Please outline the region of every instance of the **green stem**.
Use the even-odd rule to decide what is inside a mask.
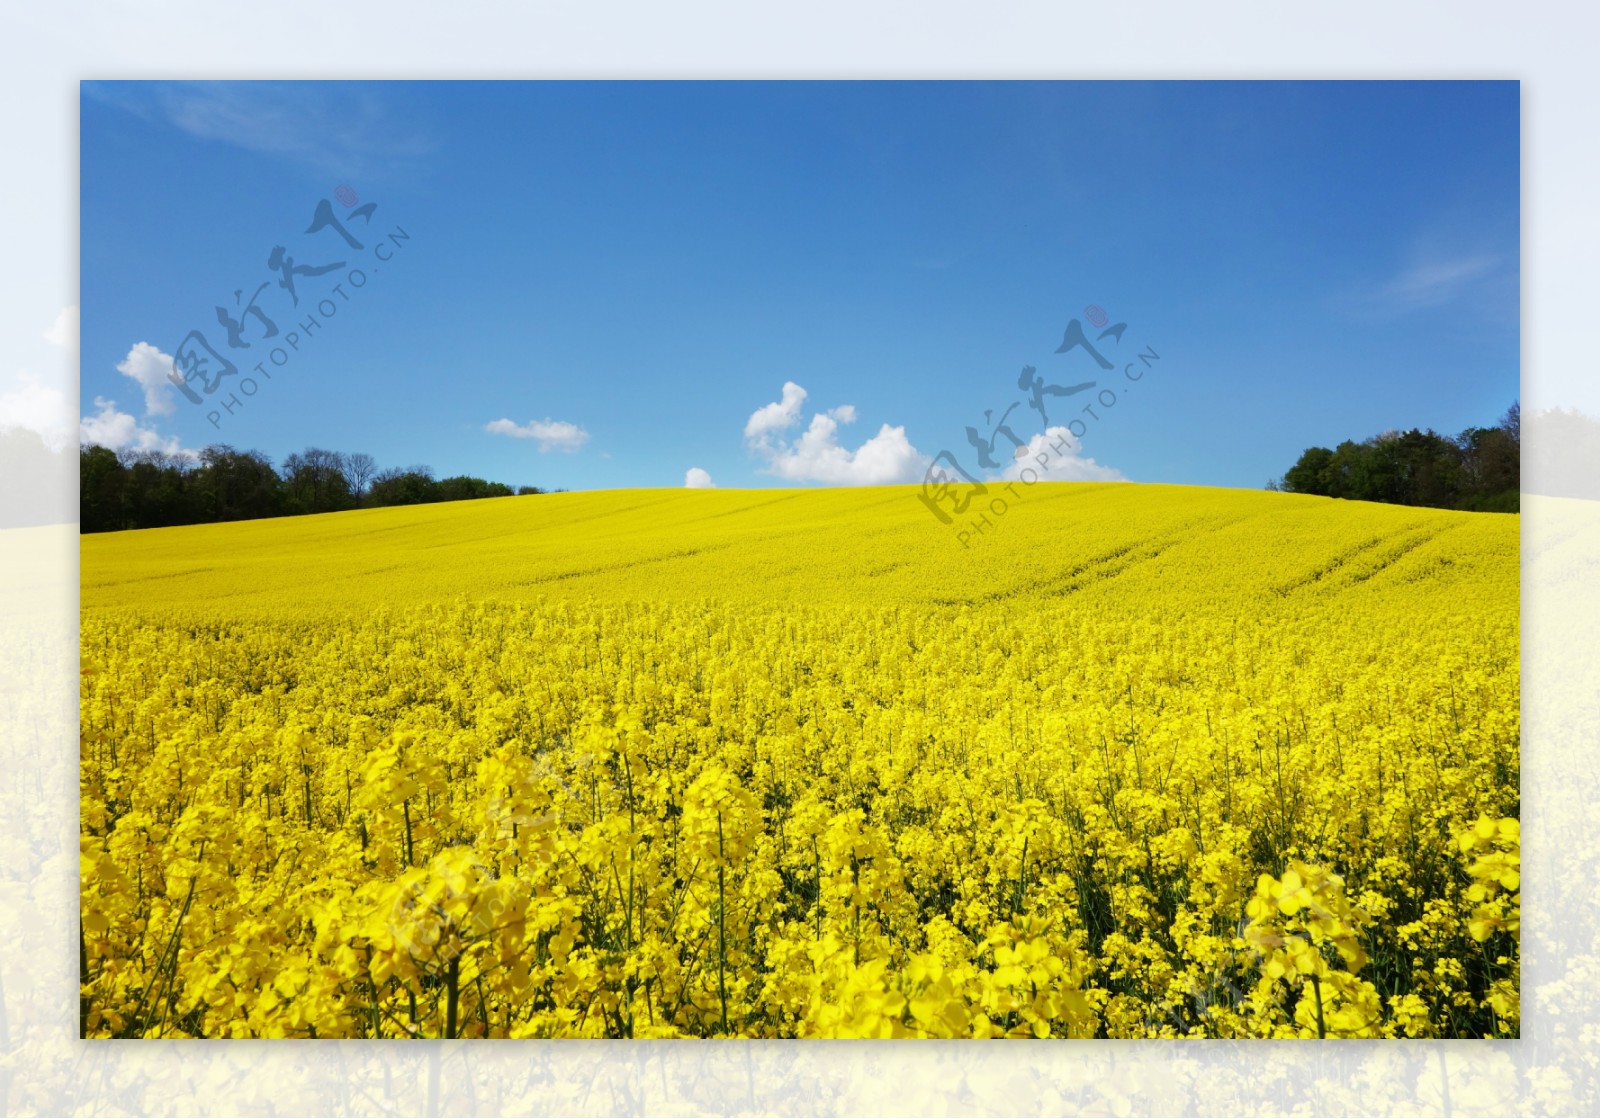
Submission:
[[[728,1032],[727,998],[725,976],[726,964],[725,911],[725,865],[722,817],[719,811],[717,818],[718,834],[718,888],[719,894],[718,917],[719,993],[721,1009],[721,1029],[725,1036]]]
[[[457,1021],[459,994],[459,954],[449,960],[447,976],[446,1038],[453,1040],[457,1035]]]
[[[1320,987],[1320,979],[1314,974],[1311,979],[1316,1000],[1317,1023],[1319,1039],[1326,1039],[1326,1034],[1323,1007],[1323,1002]]]

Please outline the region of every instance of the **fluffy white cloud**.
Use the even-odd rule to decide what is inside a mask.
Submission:
[[[1052,427],[1029,438],[1026,451],[1008,463],[999,476],[1004,481],[1018,481],[1025,470],[1031,470],[1037,478],[1030,476],[1029,480],[1059,481],[1125,481],[1124,476],[1116,469],[1096,463],[1092,457],[1082,456],[1082,444],[1066,427]]]
[[[34,431],[51,451],[57,451],[71,444],[75,434],[76,393],[73,388],[77,372],[70,358],[76,354],[78,334],[78,308],[69,305],[60,311],[51,327],[42,334],[43,339],[69,352],[49,364],[43,377],[25,369],[19,369],[11,377],[0,382],[0,432],[18,428]]]
[[[564,421],[553,421],[547,418],[542,421],[532,421],[525,425],[518,425],[509,419],[501,418],[486,424],[485,429],[488,433],[538,441],[540,452],[547,452],[554,449],[570,452],[575,451],[588,441],[590,434],[580,426]]]
[[[63,307],[52,326],[43,336],[46,340],[59,347],[73,353],[77,353],[79,332],[79,310],[76,305]]]
[[[50,450],[56,451],[69,444],[72,438],[73,407],[62,390],[46,383],[26,370],[17,375],[11,388],[0,394],[0,431],[16,427],[35,431]]]
[[[814,481],[837,485],[882,485],[916,481],[922,477],[928,460],[908,440],[903,426],[882,425],[878,433],[851,451],[837,440],[839,425],[853,422],[858,414],[850,404],[813,414],[806,430],[792,441],[779,434],[798,423],[807,393],[800,385],[786,381],[780,401],[765,405],[751,415],[744,430],[748,446],[766,460],[765,472],[793,481]]]
[[[116,366],[117,370],[142,386],[146,415],[170,415],[174,412],[173,383],[171,376],[174,370],[173,358],[151,344],[141,341],[132,347],[123,361]]]
[[[767,404],[756,410],[750,417],[744,429],[745,439],[757,442],[765,442],[771,437],[799,422],[802,407],[807,395],[806,390],[792,381],[783,385],[781,401]]]
[[[128,450],[161,452],[165,454],[194,459],[199,458],[196,451],[182,447],[176,437],[161,435],[152,428],[144,426],[132,415],[118,410],[112,400],[96,397],[94,402],[98,411],[95,415],[81,417],[79,430],[81,443],[93,443],[115,451]]]
[[[716,488],[710,473],[700,467],[692,467],[686,473],[684,487],[691,488]]]

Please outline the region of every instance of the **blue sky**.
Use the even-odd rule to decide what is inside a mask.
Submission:
[[[1050,428],[1068,424],[1107,385],[1121,394],[1093,417],[1051,475],[1255,487],[1284,471],[1305,447],[1415,426],[1450,432],[1494,421],[1519,394],[1519,90],[1516,82],[1346,83],[85,83],[81,100],[81,433],[114,444],[191,450],[219,441],[282,458],[309,445],[370,453],[382,463],[566,489],[683,485],[692,467],[724,487],[915,481],[940,450],[979,470],[965,431],[1018,401],[1009,425],[1026,442],[1048,426],[1017,387],[1024,364],[1054,385],[1097,381],[1097,390],[1048,401]],[[241,370],[196,407],[166,380],[172,356],[195,328]],[[1092,303],[1128,329],[1100,344],[1118,368],[1107,375],[1082,352],[1054,354],[1068,324]],[[257,302],[280,336],[243,317],[240,349],[229,348],[214,309],[267,284]],[[267,264],[279,245],[302,267],[344,263],[324,276],[296,275],[297,308]],[[331,229],[306,233],[323,198],[363,249],[352,249]],[[1161,356],[1137,386],[1120,379],[1121,362],[1148,348]],[[246,398],[239,387],[258,361],[274,374]],[[268,356],[292,331],[303,336],[279,367]],[[230,395],[244,404],[207,422]]]

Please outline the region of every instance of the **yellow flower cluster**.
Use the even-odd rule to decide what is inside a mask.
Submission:
[[[1323,869],[1294,861],[1279,880],[1263,873],[1245,910],[1250,919],[1244,930],[1244,939],[1262,956],[1261,978],[1254,993],[1258,1004],[1271,1005],[1281,984],[1302,991],[1292,1021],[1302,1035],[1354,1037],[1368,1037],[1378,1035],[1381,1016],[1379,995],[1371,983],[1356,978],[1368,959],[1361,942],[1359,917],[1345,895],[1342,878]],[[1337,949],[1339,968],[1329,966],[1328,949]]]
[[[1279,495],[1120,486],[1044,486],[979,553],[937,535],[907,490],[576,494],[85,539],[81,714],[82,1030],[100,1037],[1356,1037],[1516,1035],[1520,933],[1517,519],[1347,504]]]

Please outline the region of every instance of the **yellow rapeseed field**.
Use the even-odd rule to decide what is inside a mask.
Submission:
[[[1190,487],[1040,483],[966,547],[904,488],[560,494],[84,537],[81,545],[81,1029],[92,1037],[1313,1037],[1516,1036],[1520,1001],[1518,518]]]

